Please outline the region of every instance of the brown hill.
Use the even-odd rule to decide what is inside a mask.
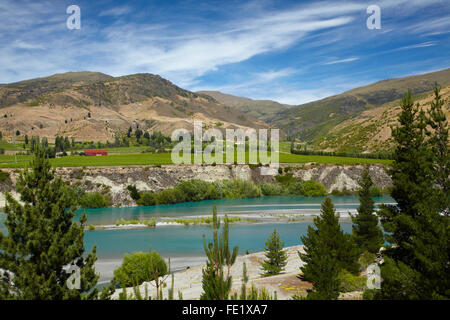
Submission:
[[[206,94],[212,97],[220,103],[234,108],[244,113],[249,115],[254,118],[266,121],[270,120],[275,114],[285,110],[293,106],[290,105],[282,104],[275,101],[269,100],[256,100],[245,98],[223,93],[218,91],[199,91],[198,93]]]
[[[413,94],[419,94],[429,92],[432,90],[436,82],[442,86],[446,86],[450,85],[450,69],[440,71],[421,75],[402,78],[384,80],[370,85],[354,89],[341,94],[287,109],[277,113],[269,122],[275,127],[282,128],[287,135],[291,135],[303,141],[310,143],[318,148],[318,143],[335,127],[344,121],[348,120],[358,115],[362,112],[370,109],[401,98],[409,88]]]
[[[193,119],[202,120],[205,128],[215,127],[222,129],[227,128],[248,127],[259,128],[268,127],[264,123],[221,104],[209,96],[195,93],[182,89],[157,75],[147,74],[138,74],[120,77],[113,77],[99,73],[85,72],[72,72],[44,78],[33,79],[0,86],[0,131],[7,137],[12,138],[13,133],[19,130],[21,139],[26,133],[28,136],[37,135],[53,140],[56,135],[74,137],[79,140],[112,141],[116,133],[124,132],[131,126],[150,131],[160,131],[169,135],[174,129],[181,128],[192,130]]]
[[[352,152],[373,152],[383,150],[388,151],[392,150],[394,146],[391,134],[391,126],[396,124],[398,115],[401,110],[401,99],[399,99],[380,106],[366,110],[351,118],[342,122],[330,129],[326,135],[317,139],[317,144],[320,149],[329,151]],[[413,96],[415,103],[418,103],[425,111],[429,108],[434,97],[434,92],[429,92]],[[441,89],[441,95],[445,102],[444,107],[444,111],[448,119],[450,119],[450,86]]]

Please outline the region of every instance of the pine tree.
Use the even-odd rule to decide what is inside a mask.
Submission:
[[[241,289],[240,300],[246,300],[247,296],[247,284],[249,279],[248,277],[246,264],[244,261],[243,266],[243,273]]]
[[[340,232],[337,218],[335,215],[334,207],[329,197],[322,203],[321,216],[314,218],[315,230],[312,226],[308,226],[308,231],[307,236],[303,236],[301,239],[305,247],[305,254],[299,252],[300,259],[306,264],[302,268],[305,279],[313,283],[313,291],[308,291],[308,297],[314,299],[325,299],[329,300],[338,298],[339,294],[339,288],[340,284],[338,279],[338,275],[340,271],[339,263],[336,256],[330,249],[334,246],[330,241],[336,241],[336,234]]]
[[[367,166],[363,172],[362,177],[359,183],[361,188],[358,192],[359,194],[360,205],[357,209],[358,214],[352,217],[353,227],[352,225],[353,233],[353,237],[358,247],[363,251],[367,251],[373,253],[377,253],[383,244],[383,235],[378,223],[378,216],[374,214],[375,208],[374,201],[370,194],[370,189],[373,184],[369,174],[369,169]]]
[[[224,226],[220,238],[218,233],[220,226],[220,221],[217,217],[217,211],[215,202],[214,201],[213,210],[213,242],[206,243],[205,235],[203,236],[204,250],[207,257],[207,261],[205,269],[202,270],[202,286],[203,292],[200,297],[201,300],[228,300],[232,284],[232,278],[230,274],[230,270],[236,259],[238,251],[238,247],[234,247],[233,251],[230,251],[229,246],[229,225],[227,217],[224,218]],[[225,271],[225,266],[228,270]]]
[[[85,214],[80,220],[80,224],[72,221],[76,203],[74,195],[64,182],[52,171],[48,160],[45,156],[45,151],[42,147],[38,147],[31,163],[31,171],[25,170],[18,179],[16,187],[21,196],[22,204],[17,201],[7,191],[5,211],[6,215],[5,225],[8,231],[7,235],[0,233],[0,267],[3,271],[0,275],[0,297],[6,299],[65,299],[98,298],[98,292],[95,288],[98,277],[95,272],[96,250],[95,246],[87,256],[83,258],[84,248],[83,240],[84,230],[84,225],[87,219]],[[74,282],[67,286],[67,281],[72,274],[65,267],[70,265],[75,266],[80,270],[80,284],[79,289],[73,288]]]
[[[443,109],[445,103],[440,94],[440,88],[436,86],[434,89],[434,99],[431,103],[431,107],[428,111],[428,124],[432,130],[428,130],[426,133],[429,138],[429,142],[433,156],[434,174],[435,175],[434,180],[437,187],[435,190],[437,198],[434,203],[438,204],[438,210],[445,210],[446,214],[449,215],[450,201],[450,178],[450,156],[448,148],[449,142],[448,122]]]
[[[266,259],[261,265],[265,276],[268,276],[280,274],[284,269],[287,263],[287,255],[283,248],[284,244],[275,228],[271,235],[270,235],[265,244],[265,255]]]
[[[334,206],[330,198],[326,198],[322,204],[321,215],[314,218],[314,222],[315,228],[308,226],[307,236],[303,236],[301,239],[305,247],[305,254],[299,252],[300,259],[306,264],[301,269],[306,280],[313,283],[314,289],[308,293],[308,298],[315,299],[337,299],[339,293],[340,283],[338,279],[339,272],[343,269],[352,272],[357,272],[360,268],[356,261],[359,253],[350,236],[345,234],[340,227],[339,222],[339,218],[335,212]]]
[[[383,206],[379,213],[383,227],[387,232],[387,241],[391,244],[384,253],[384,263],[381,267],[381,276],[383,280],[379,297],[386,299],[425,299],[450,298],[449,261],[449,225],[448,215],[442,213],[446,204],[441,196],[446,192],[443,185],[439,185],[439,176],[436,172],[440,162],[445,160],[437,150],[443,146],[439,144],[446,128],[445,120],[439,110],[441,105],[438,92],[435,91],[435,100],[430,112],[431,116],[427,119],[424,111],[415,106],[409,91],[402,100],[402,111],[399,116],[399,125],[393,129],[393,136],[397,144],[394,154],[394,161],[391,171],[393,186],[392,195],[398,205]],[[438,126],[437,121],[443,128],[429,135],[427,126]],[[436,117],[431,114],[434,112],[441,115]],[[426,135],[431,136],[427,141]]]

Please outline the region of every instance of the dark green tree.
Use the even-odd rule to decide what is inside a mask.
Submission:
[[[448,203],[444,198],[449,196],[445,186],[445,178],[438,172],[448,157],[441,141],[447,127],[445,117],[440,111],[443,104],[440,102],[439,91],[435,89],[435,98],[428,117],[422,109],[414,105],[410,92],[403,97],[398,123],[392,132],[396,145],[391,173],[393,182],[392,196],[398,204],[383,207],[379,212],[382,224],[387,233],[387,241],[391,244],[383,254],[385,262],[381,267],[382,286],[378,297],[386,299],[433,299],[450,298],[449,259],[449,218],[445,210],[448,210]],[[429,127],[435,130],[430,132]]]
[[[127,189],[130,193],[131,198],[136,201],[140,199],[141,197],[141,196],[135,185],[129,185],[128,184]]]
[[[0,233],[0,267],[3,271],[0,278],[0,297],[6,299],[65,299],[98,298],[98,292],[96,287],[98,276],[95,272],[94,265],[96,258],[96,247],[85,257],[83,240],[84,228],[87,218],[84,214],[79,224],[73,221],[76,200],[73,193],[67,186],[53,171],[42,147],[38,147],[31,163],[31,171],[26,170],[19,176],[16,187],[21,196],[22,204],[17,201],[7,191],[5,208],[6,218],[4,223],[7,230],[7,234]],[[79,288],[74,287],[76,283],[68,286],[67,281],[72,273],[66,269],[71,266],[76,266],[79,270]]]
[[[428,119],[428,124],[431,130],[427,130],[426,134],[429,138],[429,142],[433,156],[434,176],[434,181],[436,186],[435,190],[437,198],[435,202],[438,206],[437,210],[447,210],[446,213],[448,216],[448,208],[450,208],[450,156],[448,148],[449,142],[448,122],[445,114],[443,108],[446,102],[442,98],[440,94],[440,88],[436,86],[434,89],[434,99],[431,103],[431,106],[427,113]]]
[[[360,188],[358,192],[359,196],[360,204],[357,210],[358,214],[352,217],[353,227],[352,225],[353,233],[353,237],[357,246],[363,251],[367,251],[373,253],[377,253],[383,244],[383,236],[382,231],[378,225],[379,220],[377,215],[375,213],[375,203],[370,194],[370,191],[373,184],[369,174],[369,167],[365,167],[360,181],[359,182]]]
[[[228,300],[232,284],[232,278],[230,274],[230,270],[236,259],[238,251],[238,247],[234,247],[232,252],[229,248],[229,225],[227,217],[225,215],[223,229],[221,235],[219,236],[220,221],[217,217],[217,211],[215,202],[214,201],[213,210],[213,242],[206,243],[205,235],[203,236],[204,250],[207,257],[206,267],[202,271],[202,286],[203,292],[200,297],[201,300]]]
[[[301,239],[305,247],[305,253],[299,253],[300,258],[305,264],[301,269],[306,280],[313,283],[314,289],[308,293],[308,298],[315,299],[337,299],[339,293],[340,283],[338,279],[339,272],[343,269],[354,273],[358,273],[359,267],[357,261],[359,253],[350,236],[345,234],[340,227],[339,222],[339,218],[335,211],[334,206],[330,198],[326,198],[322,204],[321,215],[314,218],[314,222],[315,228],[308,226],[307,236],[303,236]]]
[[[139,144],[140,143],[142,142],[140,140],[143,134],[143,131],[140,129],[136,129],[135,134],[136,140]]]
[[[261,265],[265,276],[268,276],[280,274],[284,269],[287,263],[287,254],[283,249],[284,243],[275,229],[271,235],[270,235],[265,244],[265,255],[266,259]]]

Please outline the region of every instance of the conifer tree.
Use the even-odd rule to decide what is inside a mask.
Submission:
[[[333,300],[338,298],[340,284],[338,279],[338,275],[340,271],[340,267],[336,255],[332,253],[330,249],[334,246],[331,242],[336,240],[336,234],[340,232],[337,218],[335,215],[334,207],[330,199],[326,198],[322,204],[321,215],[313,219],[316,229],[309,225],[307,235],[302,237],[302,241],[305,247],[305,254],[299,252],[300,259],[306,264],[301,268],[305,279],[313,283],[313,291],[308,291],[308,298],[313,299],[320,299]]]
[[[207,261],[205,269],[202,270],[202,286],[203,292],[200,297],[201,300],[228,300],[232,284],[232,278],[230,274],[230,270],[236,259],[238,251],[238,247],[234,247],[232,252],[229,248],[229,225],[227,217],[224,218],[224,226],[221,235],[219,236],[220,221],[217,217],[217,211],[215,202],[214,201],[213,210],[213,242],[206,243],[205,235],[203,236],[204,250],[207,257]],[[227,270],[224,270],[226,266]]]
[[[246,264],[244,261],[243,266],[243,272],[241,288],[241,293],[239,299],[242,300],[246,300],[247,298],[247,284],[249,279],[248,277]],[[236,296],[237,298],[237,293]]]
[[[445,118],[440,111],[442,104],[439,97],[439,92],[435,90],[435,100],[430,110],[430,118],[426,118],[426,113],[414,104],[409,91],[402,100],[402,111],[399,116],[398,125],[392,132],[397,145],[394,154],[394,161],[391,171],[393,183],[393,190],[392,195],[398,204],[389,206],[383,206],[379,213],[383,227],[388,233],[386,238],[390,245],[384,253],[384,263],[381,267],[381,291],[377,296],[386,299],[437,299],[450,297],[449,262],[449,218],[445,211],[446,205],[444,196],[448,197],[448,189],[445,191],[445,183],[440,185],[438,177],[443,178],[437,171],[446,158],[438,150],[443,147],[440,142],[447,129]],[[434,129],[434,133],[429,133],[428,125]],[[437,130],[437,126],[443,126]],[[426,135],[430,136],[427,141]]]
[[[360,181],[359,182],[361,188],[358,192],[359,196],[360,204],[357,210],[358,214],[352,217],[353,227],[352,225],[353,233],[353,237],[357,246],[358,246],[360,250],[374,253],[378,252],[383,243],[383,234],[378,224],[379,220],[377,215],[374,214],[375,208],[374,201],[370,194],[370,189],[373,184],[369,174],[369,168],[365,167]]]
[[[305,253],[299,253],[300,258],[305,264],[301,269],[306,280],[313,283],[314,289],[308,293],[308,298],[315,299],[337,299],[339,293],[340,283],[338,279],[339,272],[343,269],[355,273],[359,270],[359,266],[356,261],[359,253],[350,236],[345,234],[340,227],[339,222],[339,218],[335,212],[334,206],[330,198],[326,198],[322,204],[321,215],[314,218],[314,222],[315,228],[308,226],[307,236],[303,236],[301,239],[305,247]]]
[[[98,276],[93,268],[96,260],[96,247],[85,257],[83,243],[84,227],[87,217],[83,214],[79,224],[73,221],[76,200],[73,193],[61,179],[55,175],[46,156],[46,150],[38,146],[31,163],[31,172],[27,168],[19,177],[15,188],[20,193],[22,204],[17,201],[7,191],[5,211],[6,215],[5,223],[8,233],[4,234],[0,233],[0,267],[3,271],[0,275],[0,297],[4,299],[65,299],[98,298],[98,293],[96,287]],[[79,268],[79,289],[76,280],[67,286],[67,281],[72,273],[66,269],[71,265]]]
[[[283,249],[284,243],[275,229],[271,235],[270,235],[265,244],[265,255],[266,259],[261,265],[265,276],[268,276],[280,274],[284,269],[287,263],[287,254]]]
[[[448,216],[450,205],[450,156],[448,148],[449,142],[448,122],[443,109],[445,103],[440,94],[440,88],[436,86],[434,89],[434,99],[431,103],[431,107],[428,111],[427,116],[428,124],[431,130],[427,130],[426,134],[429,138],[429,142],[433,156],[434,176],[434,181],[436,186],[435,191],[437,197],[435,203],[439,206],[436,210],[443,210]]]

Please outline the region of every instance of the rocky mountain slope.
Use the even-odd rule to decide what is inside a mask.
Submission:
[[[194,119],[203,120],[205,129],[215,127],[220,129],[246,127],[260,128],[267,127],[266,124],[249,116],[222,104],[207,95],[194,93],[180,88],[160,76],[149,74],[138,74],[120,77],[113,77],[99,73],[85,72],[71,72],[48,77],[29,80],[0,86],[0,129],[5,137],[11,137],[19,129],[21,139],[25,135],[47,137],[51,140],[57,135],[73,137],[79,140],[113,141],[115,133],[126,131],[130,126],[152,131],[159,131],[170,135],[173,130],[179,128],[192,129]]]
[[[396,124],[398,115],[401,110],[401,100],[400,99],[387,103],[381,106],[369,109],[357,114],[349,119],[343,121],[332,128],[324,135],[316,138],[315,141],[317,147],[323,150],[330,150],[344,152],[373,152],[381,150],[387,151],[392,150],[394,146],[391,134],[391,126]],[[415,100],[425,111],[429,108],[434,97],[434,92],[429,92],[413,96]],[[448,119],[450,119],[450,86],[441,89],[441,96],[446,102],[444,106],[444,111]]]
[[[385,80],[366,86],[354,89],[341,94],[313,102],[293,107],[279,112],[268,122],[275,127],[282,128],[286,134],[295,136],[301,140],[313,143],[317,148],[324,137],[345,121],[358,117],[364,112],[401,98],[409,88],[414,95],[429,92],[432,90],[436,82],[442,86],[446,86],[450,85],[450,69],[440,71],[421,75],[402,78]],[[372,112],[381,111],[380,109]]]

